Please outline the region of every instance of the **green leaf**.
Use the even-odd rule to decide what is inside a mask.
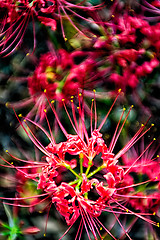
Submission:
[[[9,226],[12,227],[14,226],[14,223],[12,214],[9,208],[6,204],[3,203],[3,204],[5,211],[6,214],[8,219]]]

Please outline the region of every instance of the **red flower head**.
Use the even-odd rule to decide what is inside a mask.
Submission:
[[[132,107],[127,112],[123,109],[121,116],[109,145],[103,140],[103,136],[100,132],[106,121],[120,93],[120,90],[117,97],[101,123],[97,127],[97,119],[95,97],[92,102],[90,111],[91,115],[89,130],[86,123],[83,94],[78,94],[78,107],[75,108],[76,99],[71,99],[72,118],[69,113],[65,104],[65,99],[62,100],[63,105],[75,133],[69,134],[62,124],[56,112],[53,101],[50,105],[59,126],[67,140],[56,143],[56,137],[54,138],[49,125],[50,133],[49,133],[39,124],[25,117],[23,123],[18,119],[22,127],[34,144],[44,155],[41,161],[29,161],[29,165],[40,170],[35,174],[34,172],[29,174],[22,167],[15,166],[5,161],[18,171],[22,172],[28,178],[34,180],[38,189],[45,193],[38,196],[45,196],[51,199],[51,204],[54,203],[57,209],[64,218],[70,227],[60,239],[65,235],[79,217],[81,217],[79,228],[78,227],[76,238],[81,238],[83,228],[85,229],[89,239],[91,233],[94,239],[102,239],[101,228],[114,239],[116,239],[111,232],[109,227],[105,227],[98,218],[104,212],[113,215],[114,221],[118,223],[122,229],[122,234],[119,234],[119,238],[126,236],[131,239],[128,232],[130,228],[125,227],[118,216],[121,214],[126,216],[131,215],[139,218],[153,225],[157,226],[160,225],[150,219],[150,215],[156,215],[149,208],[145,208],[145,215],[144,212],[144,204],[147,204],[148,207],[152,205],[154,210],[159,208],[159,199],[158,190],[159,176],[154,176],[143,181],[140,178],[138,182],[139,173],[134,177],[139,158],[142,157],[152,144],[152,141],[143,152],[136,158],[124,164],[122,160],[130,148],[145,134],[149,131],[151,127],[147,129],[144,123],[135,134],[122,148],[117,154],[115,147],[118,142],[118,139],[125,124]],[[45,134],[49,141],[48,146],[43,146],[29,126],[30,123],[36,126]],[[141,190],[146,183],[155,184],[154,192],[151,196],[147,191],[142,195],[142,189],[138,195],[137,192],[138,186]],[[148,159],[141,165],[145,167],[146,164],[152,165],[152,159]],[[63,172],[59,169],[65,169],[60,178],[56,178]],[[155,199],[151,204],[150,198]],[[20,201],[23,198],[16,198]],[[49,122],[46,114],[47,123]],[[92,113],[94,108],[95,114]],[[78,114],[78,121],[76,117]],[[36,195],[35,198],[39,197]]]
[[[62,30],[62,34],[65,40],[67,40],[64,30],[63,21],[69,21],[73,27],[84,35],[84,34],[74,22],[73,17],[74,15],[84,20],[85,18],[79,14],[77,10],[88,12],[92,12],[97,9],[102,5],[93,6],[89,6],[85,5],[83,1],[82,2],[59,0],[35,0],[31,1],[27,0],[1,0],[0,5],[0,13],[4,13],[0,17],[1,34],[0,35],[1,38],[0,43],[0,49],[1,47],[0,54],[3,56],[7,56],[16,50],[16,49],[22,42],[27,28],[30,21],[32,22],[34,45],[33,52],[34,52],[36,45],[35,19],[37,20],[42,24],[46,26],[51,28],[52,31],[55,31],[57,27],[57,22],[59,19],[61,26]]]

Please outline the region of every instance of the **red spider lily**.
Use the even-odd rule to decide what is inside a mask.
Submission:
[[[56,52],[49,52],[45,54],[41,55],[39,63],[34,72],[33,75],[27,78],[28,84],[28,88],[30,95],[30,97],[20,102],[14,103],[7,103],[7,107],[21,108],[30,105],[34,102],[34,106],[27,116],[30,118],[36,113],[36,119],[43,120],[45,115],[44,110],[48,105],[47,98],[51,100],[56,99],[61,103],[61,99],[65,98],[66,103],[70,101],[70,96],[78,94],[78,89],[93,89],[94,84],[101,81],[99,79],[101,74],[97,69],[97,65],[95,61],[91,58],[91,54],[80,51],[75,51],[71,53],[61,49]],[[75,58],[78,58],[82,56],[85,58],[83,61],[78,64],[75,63]],[[59,103],[60,107],[63,105]]]
[[[124,91],[129,88],[129,89],[134,90],[139,84],[141,78],[146,77],[152,73],[154,69],[158,67],[160,63],[159,55],[160,43],[159,39],[160,35],[160,24],[151,25],[146,21],[140,18],[141,17],[131,16],[127,13],[125,14],[116,16],[107,23],[105,29],[110,29],[110,32],[105,35],[98,38],[94,45],[94,47],[98,53],[103,50],[103,55],[101,53],[101,60],[103,56],[103,59],[102,65],[104,65],[104,70],[103,75],[107,75],[109,82],[110,82],[115,84],[117,88],[121,87]]]
[[[152,225],[159,226],[158,223],[149,218],[157,213],[148,211],[141,206],[137,208],[137,204],[133,202],[134,198],[137,202],[140,198],[144,203],[145,199],[150,203],[155,199],[157,210],[159,206],[160,197],[157,193],[157,185],[152,195],[146,192],[140,196],[137,192],[137,187],[142,187],[147,183],[159,183],[158,176],[153,176],[147,180],[137,182],[132,173],[135,173],[135,166],[137,166],[139,160],[153,144],[154,140],[146,147],[138,157],[133,158],[133,161],[127,163],[127,165],[122,164],[122,159],[138,140],[142,138],[152,127],[146,128],[147,122],[141,126],[135,134],[124,146],[117,154],[115,147],[118,142],[119,137],[131,111],[132,106],[126,114],[124,108],[118,122],[110,144],[106,144],[100,132],[108,117],[120,93],[120,90],[117,96],[111,107],[101,123],[97,127],[97,114],[95,98],[92,100],[91,109],[90,129],[88,131],[86,123],[83,94],[78,94],[78,107],[75,109],[75,99],[71,98],[72,117],[68,112],[64,98],[62,101],[64,108],[72,126],[75,134],[69,134],[62,124],[56,112],[53,102],[49,103],[59,126],[67,140],[56,144],[56,137],[53,136],[45,110],[45,115],[49,129],[49,133],[39,124],[25,117],[23,123],[18,119],[21,126],[34,144],[44,155],[42,161],[27,161],[16,158],[9,153],[15,159],[28,164],[23,166],[16,166],[3,159],[11,167],[37,183],[37,189],[41,190],[45,193],[29,197],[20,197],[15,199],[18,201],[45,196],[47,196],[39,202],[46,201],[44,200],[51,197],[51,204],[54,203],[57,209],[64,218],[70,227],[60,239],[68,232],[78,218],[81,217],[80,224],[75,239],[80,239],[82,235],[82,231],[84,228],[90,240],[92,235],[95,239],[103,239],[101,232],[101,228],[114,239],[116,239],[113,234],[110,227],[106,228],[98,218],[103,212],[111,213],[116,221],[122,229],[123,233],[119,235],[119,239],[126,235],[129,239],[133,239],[129,235],[129,231],[132,225],[128,228],[124,227],[119,217],[120,214],[127,216],[131,215],[141,219]],[[29,125],[31,124],[40,129],[45,134],[49,141],[48,147],[43,146]],[[57,177],[60,173],[59,168],[65,168],[66,170],[61,178],[61,182],[57,181]],[[152,159],[149,159],[144,162],[140,162],[142,167],[152,163]],[[30,168],[40,169],[36,173],[25,171]],[[33,206],[38,203],[34,203],[27,205],[20,204],[18,205],[29,207]],[[12,200],[15,198],[6,198],[1,197],[1,199]],[[14,203],[6,203],[8,204],[15,205]],[[93,115],[93,107],[95,111]],[[78,113],[78,121],[76,117]],[[133,206],[136,206],[134,211]]]
[[[62,27],[62,31],[64,39],[66,40],[63,25],[63,18],[67,18],[74,27],[75,28],[82,33],[80,29],[76,26],[71,16],[75,15],[81,18],[86,19],[80,16],[77,12],[76,14],[76,9],[79,10],[91,12],[100,7],[100,6],[93,7],[91,6],[85,6],[83,1],[79,3],[62,0],[35,0],[31,1],[27,0],[15,0],[17,1],[9,0],[1,0],[0,7],[0,12],[5,13],[1,16],[0,21],[1,28],[0,37],[1,37],[0,44],[1,49],[0,54],[3,56],[7,56],[16,50],[16,49],[22,42],[27,28],[30,21],[32,21],[33,31],[34,44],[33,51],[34,52],[36,46],[35,25],[35,20],[37,20],[41,23],[48,27],[51,27],[51,30],[56,31],[57,19],[59,19]]]
[[[2,1],[1,2],[1,9],[6,11],[6,13],[4,17],[5,18],[1,20],[1,40],[0,42],[1,52],[0,52],[2,56],[7,56],[11,53],[20,45],[23,40],[23,38],[29,22],[32,21],[33,25],[34,46],[33,51],[34,51],[36,43],[35,32],[35,25],[34,18],[37,17],[41,23],[45,25],[50,26],[52,30],[56,30],[56,23],[55,19],[48,17],[50,15],[54,15],[53,14],[55,10],[55,1],[46,1],[36,0],[31,2],[27,0],[11,1],[4,0]]]

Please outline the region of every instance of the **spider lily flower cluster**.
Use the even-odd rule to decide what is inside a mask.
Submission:
[[[68,51],[61,48],[59,50],[51,51],[41,55],[34,72],[29,77],[25,78],[28,83],[28,90],[30,95],[29,99],[13,104],[9,102],[8,106],[16,108],[20,108],[28,105],[34,102],[34,107],[28,116],[32,117],[37,110],[37,117],[44,118],[43,108],[47,108],[46,98],[59,100],[65,98],[66,104],[71,95],[76,95],[79,89],[87,90],[88,92],[92,89],[100,86],[112,88],[113,96],[115,89],[119,88],[127,92],[128,90],[137,94],[138,87],[149,79],[160,66],[160,59],[159,55],[160,45],[160,24],[158,23],[152,25],[139,17],[132,16],[127,13],[126,14],[114,16],[111,20],[105,23],[104,26],[98,25],[99,31],[102,27],[104,34],[94,38],[88,49],[76,49],[72,51]]]
[[[159,185],[160,175],[159,156],[154,156],[156,151],[146,157],[146,152],[148,152],[155,140],[154,138],[142,151],[139,155],[133,157],[131,161],[127,159],[127,153],[143,136],[149,132],[153,125],[146,128],[148,121],[142,125],[132,138],[116,153],[116,144],[131,111],[133,106],[126,113],[126,109],[123,109],[115,131],[109,144],[106,144],[101,131],[106,122],[111,111],[120,93],[120,89],[118,95],[103,120],[98,124],[97,112],[95,98],[92,101],[90,109],[90,129],[87,128],[86,121],[88,117],[85,113],[83,93],[79,94],[77,99],[72,96],[70,101],[72,114],[69,113],[65,103],[65,99],[62,99],[62,103],[74,131],[74,134],[68,133],[61,122],[54,106],[54,100],[49,104],[53,112],[57,122],[67,140],[57,143],[52,133],[47,116],[46,110],[44,109],[45,116],[49,127],[49,133],[39,124],[26,117],[21,122],[18,116],[17,117],[21,126],[34,144],[45,156],[39,161],[27,161],[16,158],[9,153],[16,160],[24,162],[24,166],[16,166],[3,159],[12,168],[17,170],[19,174],[33,181],[37,184],[37,188],[43,192],[42,194],[29,197],[17,197],[15,201],[20,201],[18,205],[26,206],[20,202],[30,198],[38,198],[44,196],[46,197],[38,202],[44,201],[49,198],[51,199],[51,205],[54,203],[58,211],[64,218],[69,228],[60,239],[66,234],[76,221],[80,218],[80,224],[75,239],[81,239],[83,228],[86,232],[89,239],[103,239],[107,235],[114,239],[118,239],[113,234],[111,228],[107,227],[97,218],[104,212],[112,214],[116,222],[118,223],[122,230],[118,237],[120,240],[125,235],[130,239],[129,231],[130,227],[126,227],[121,221],[119,215],[131,216],[135,216],[135,221],[139,218],[155,227],[159,227],[159,222],[151,219],[157,214],[160,203]],[[38,128],[45,134],[49,141],[48,146],[43,146],[30,126],[30,124]],[[148,184],[154,184],[154,191],[151,193],[144,189]],[[146,174],[148,179],[141,180],[142,174]],[[147,173],[148,167],[156,173],[151,175],[149,170]],[[37,206],[37,200],[36,203],[30,203],[29,207]],[[13,198],[6,198],[7,201],[15,199]],[[8,204],[16,205],[8,202]],[[75,105],[78,101],[78,106]]]
[[[94,11],[97,7],[97,10],[100,6],[95,7],[90,5],[90,6],[85,5],[85,1],[80,2],[76,1],[54,0],[35,0],[31,1],[27,0],[15,0],[17,1],[9,0],[0,0],[0,14],[1,12],[0,21],[0,29],[1,27],[0,38],[1,36],[0,45],[1,49],[0,54],[3,56],[7,56],[16,50],[18,46],[22,43],[26,30],[30,21],[32,22],[34,43],[33,52],[35,51],[36,43],[35,20],[46,26],[51,28],[52,31],[55,31],[57,27],[57,21],[60,20],[60,22],[64,39],[66,40],[63,24],[64,19],[69,21],[77,31],[82,31],[76,25],[73,20],[73,16],[78,16],[79,18],[86,19],[79,14],[78,14],[76,10],[87,11],[88,13]]]

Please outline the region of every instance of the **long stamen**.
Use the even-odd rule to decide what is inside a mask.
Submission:
[[[144,129],[146,125],[149,120],[149,118],[146,123],[141,125],[140,129],[137,131],[137,132],[131,139],[124,147],[125,148],[123,148],[118,152],[114,158],[115,160],[119,159],[122,155],[128,151],[128,149],[129,149],[140,139],[150,130],[153,125],[151,125],[151,127],[147,129],[147,130],[142,133],[142,132]]]
[[[121,89],[119,89],[118,93],[113,103],[105,117],[98,128],[98,131],[100,131],[107,119],[112,109],[115,104],[115,103],[117,100],[117,99],[119,96],[121,92]]]
[[[126,231],[118,218],[114,212],[110,204],[109,205],[109,206],[117,221],[125,233],[127,237],[131,240],[132,240],[128,233]]]
[[[155,140],[154,138],[153,140],[146,148],[140,155],[133,163],[126,171],[124,174],[124,175],[128,173],[130,170],[135,164],[142,156],[149,148],[153,143]]]

